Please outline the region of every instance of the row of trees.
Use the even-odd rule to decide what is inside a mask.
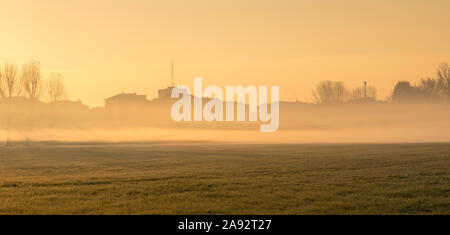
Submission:
[[[51,73],[48,78],[48,80],[44,80],[39,62],[31,60],[23,65],[20,71],[17,65],[7,62],[0,66],[0,98],[10,98],[20,96],[22,96],[34,99],[38,99],[43,95],[51,102],[56,102],[66,98],[66,90],[64,84],[62,75],[58,73]]]
[[[31,60],[23,65],[20,71],[17,65],[7,62],[0,66],[0,98],[9,98],[17,96],[22,96],[34,99],[39,99],[43,93],[51,103],[65,99],[67,95],[62,75],[58,73],[51,73],[46,81],[43,78],[39,62]],[[412,85],[407,81],[399,81],[394,88],[391,99],[394,102],[402,103],[407,102],[427,102],[450,101],[450,68],[447,63],[443,63],[438,66],[435,78],[429,78],[421,79],[417,85]],[[376,100],[377,91],[375,87],[366,85],[358,87],[349,90],[342,81],[321,81],[313,92],[313,96],[316,103],[331,104],[362,100]]]
[[[374,100],[376,99],[376,94],[377,92],[375,87],[371,86],[366,86],[366,83],[362,86],[351,89],[348,89],[343,82],[339,81],[321,81],[318,85],[314,91],[313,90],[313,95],[315,103],[330,104],[341,103],[351,101],[355,101],[367,99]]]
[[[392,96],[392,101],[401,103],[408,102],[446,102],[450,101],[450,68],[447,63],[442,63],[438,68],[436,74],[434,78],[425,78],[420,80],[418,84],[414,85],[407,81],[401,81],[397,83],[394,89]]]
[[[392,95],[389,99],[396,103],[421,102],[450,102],[450,68],[447,63],[441,63],[438,68],[434,78],[425,78],[420,80],[418,84],[414,85],[407,81],[399,81],[394,88]],[[352,89],[348,89],[343,82],[337,81],[321,81],[313,91],[313,95],[315,103],[328,104],[332,104],[355,101],[376,101],[376,88],[372,86],[366,86],[366,85]]]

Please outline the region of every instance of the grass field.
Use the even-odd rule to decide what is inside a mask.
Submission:
[[[0,147],[0,214],[433,214],[450,214],[450,144],[376,144],[320,145],[247,145],[200,143],[128,143],[116,144],[94,143],[34,143],[27,145],[19,143],[11,147]]]

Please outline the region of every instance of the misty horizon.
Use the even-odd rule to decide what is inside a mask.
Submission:
[[[415,215],[450,214],[450,0],[445,0],[132,0],[0,0],[0,215],[146,215],[142,216],[108,216],[103,223],[96,217],[10,217],[29,228],[48,231],[61,226],[86,231],[110,229],[127,233],[147,231],[210,233],[280,233],[284,231],[355,230],[362,226],[385,231],[395,225],[405,233],[408,229],[440,229],[447,224],[437,220],[428,225],[422,216],[401,223],[393,216],[381,224],[372,217],[357,217],[296,216],[292,215]],[[2,217],[13,232],[21,229]]]

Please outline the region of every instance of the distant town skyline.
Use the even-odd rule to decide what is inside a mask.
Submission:
[[[391,94],[395,83],[402,80],[414,82],[426,77],[433,77],[440,62],[450,61],[449,1],[402,0],[388,1],[368,0],[364,1],[350,0],[343,1],[327,0],[322,1],[288,0],[277,1],[255,0],[244,1],[230,0],[226,1],[138,0],[100,0],[95,2],[84,0],[42,0],[38,2],[26,0],[0,0],[1,5],[0,12],[0,63],[7,61],[20,65],[32,58],[41,62],[43,72],[47,76],[52,72],[62,73],[68,89],[68,99],[79,100],[92,107],[103,106],[104,98],[123,92],[144,94],[151,98],[157,97],[157,90],[171,85],[171,60],[175,60],[175,84],[193,87],[193,77],[203,77],[205,84],[230,85],[280,85],[280,100],[313,102],[312,90],[322,80],[344,81],[348,87],[362,86],[364,81],[378,89],[378,98],[382,99]]]

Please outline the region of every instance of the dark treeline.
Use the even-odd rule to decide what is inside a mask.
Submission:
[[[450,101],[450,68],[446,62],[439,65],[439,67],[434,78],[422,78],[418,83],[413,85],[408,81],[398,81],[393,90],[391,96],[387,97],[387,101],[391,101],[393,103],[427,103],[446,102]],[[361,102],[365,102],[376,101],[377,90],[374,86],[367,86],[365,81],[363,86],[352,89],[348,89],[342,81],[321,81],[313,91],[314,102],[320,104],[331,104]]]
[[[421,79],[417,85],[412,85],[407,81],[402,81],[397,83],[394,89],[392,96],[392,101],[395,102],[446,102],[450,101],[450,69],[447,63],[442,63],[439,67],[436,74],[436,78],[425,78]]]

